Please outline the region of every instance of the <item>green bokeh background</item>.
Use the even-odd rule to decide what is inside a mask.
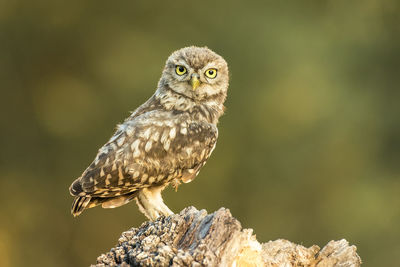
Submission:
[[[330,1],[83,1],[41,0],[36,1],[0,0],[0,82],[1,93],[0,170],[0,252],[1,266],[87,266],[116,243],[121,232],[142,223],[145,219],[133,203],[114,210],[92,209],[75,219],[70,214],[71,197],[68,192],[69,185],[91,162],[100,146],[112,135],[115,126],[154,92],[165,60],[172,51],[189,45],[208,46],[224,57],[229,64],[231,77],[226,115],[221,118],[218,146],[200,174],[192,183],[181,186],[176,194],[171,188],[165,191],[164,198],[171,209],[177,212],[190,205],[212,212],[223,206],[228,208],[245,228],[253,228],[260,242],[282,238],[308,246],[344,238],[356,246],[366,266],[400,266],[400,6],[398,0]]]

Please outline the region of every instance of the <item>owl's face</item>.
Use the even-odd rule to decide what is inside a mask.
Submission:
[[[161,81],[162,83],[167,85],[174,91],[196,100],[206,100],[217,95],[226,95],[229,79],[228,69],[227,64],[223,58],[206,47],[186,47],[175,52],[169,57],[166,63]]]

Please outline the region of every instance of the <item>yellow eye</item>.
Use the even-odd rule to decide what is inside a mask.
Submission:
[[[215,68],[211,68],[207,70],[206,70],[205,74],[207,77],[212,79],[216,77],[217,75],[217,70]]]
[[[176,73],[181,76],[185,74],[187,71],[185,67],[181,65],[177,65],[175,71],[176,69]]]

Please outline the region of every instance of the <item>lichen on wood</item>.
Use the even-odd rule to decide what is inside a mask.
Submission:
[[[204,210],[199,211],[193,207],[189,207],[179,213],[166,217],[161,217],[154,221],[145,222],[138,228],[133,228],[123,233],[119,239],[117,245],[108,252],[98,257],[96,265],[91,266],[119,266],[123,267],[132,266],[246,266],[312,266],[320,267],[331,266],[361,266],[361,258],[357,255],[355,246],[350,246],[346,240],[331,241],[321,250],[318,246],[314,245],[309,248],[281,239],[261,244],[257,241],[251,229],[242,229],[240,222],[234,218],[227,209],[222,208],[213,213],[209,214]]]

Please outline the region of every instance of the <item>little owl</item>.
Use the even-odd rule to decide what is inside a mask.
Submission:
[[[149,219],[154,220],[161,215],[167,216],[174,213],[163,203],[161,192],[169,183],[176,188],[181,182],[188,183],[195,178],[215,147],[218,134],[217,123],[224,110],[223,104],[226,98],[229,78],[227,63],[222,57],[205,47],[201,48],[192,46],[175,51],[167,60],[156,91],[152,97],[139,107],[121,124],[117,128],[116,132],[106,144],[100,148],[95,159],[79,178],[74,181],[70,187],[70,192],[75,198],[73,202],[71,213],[76,217],[85,209],[100,205],[104,208],[114,208],[125,204],[135,199],[140,209]]]

